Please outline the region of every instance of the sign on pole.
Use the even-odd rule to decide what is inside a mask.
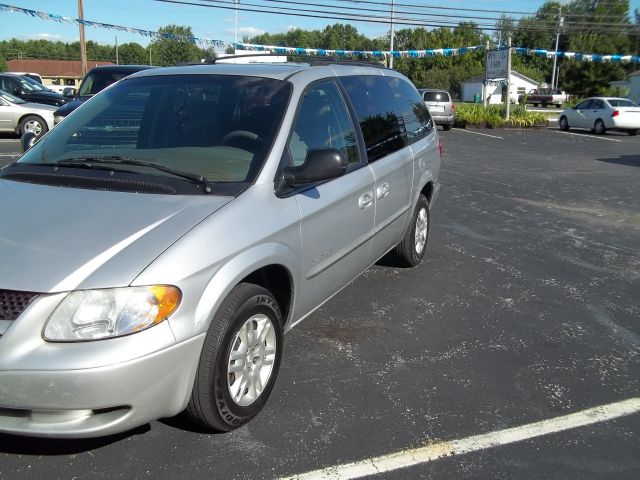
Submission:
[[[485,80],[491,80],[502,79],[507,78],[508,62],[508,49],[502,49],[496,50],[487,51],[485,67]]]

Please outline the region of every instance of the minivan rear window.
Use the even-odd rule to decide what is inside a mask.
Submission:
[[[451,100],[448,93],[446,92],[424,92],[423,95],[424,100],[430,102],[450,102]]]

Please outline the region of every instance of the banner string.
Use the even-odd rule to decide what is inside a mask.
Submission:
[[[456,56],[484,49],[483,45],[455,48],[444,48],[420,50],[386,51],[373,51],[290,47],[250,44],[239,42],[234,42],[151,31],[135,28],[67,17],[0,3],[0,12],[19,13],[44,20],[70,24],[82,25],[89,27],[137,34],[152,39],[166,39],[189,42],[193,44],[223,48],[232,47],[240,50],[265,51],[282,54],[347,57],[370,57],[383,59],[392,56],[396,58],[426,58],[434,56]],[[573,59],[578,61],[603,63],[607,62],[640,63],[640,56],[617,54],[611,55],[556,51],[543,49],[532,49],[520,47],[511,47],[514,52],[521,55],[530,55]]]

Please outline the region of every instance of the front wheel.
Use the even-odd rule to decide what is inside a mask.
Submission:
[[[627,132],[630,136],[634,136],[638,135],[639,130],[637,129],[630,129],[632,130],[627,130]]]
[[[41,118],[34,115],[30,115],[22,119],[20,123],[19,132],[21,136],[27,133],[32,133],[36,135],[36,138],[38,138],[46,133],[48,129],[46,122]]]
[[[429,203],[427,199],[424,195],[420,194],[409,226],[402,241],[396,246],[393,253],[397,256],[399,265],[407,267],[413,267],[419,264],[424,256],[428,240],[430,229],[430,216]]]
[[[443,130],[446,131],[447,131],[451,130],[452,126],[451,124],[444,124],[443,126]]]
[[[275,383],[282,355],[283,323],[278,303],[269,291],[257,285],[245,283],[235,287],[223,302],[215,316],[206,337],[191,397],[186,412],[192,422],[208,431],[226,432],[241,427],[257,415],[266,403]]]

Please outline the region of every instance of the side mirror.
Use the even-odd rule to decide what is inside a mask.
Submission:
[[[302,165],[294,167],[285,167],[283,170],[283,181],[290,187],[296,187],[328,180],[344,175],[347,171],[347,161],[343,153],[337,149],[311,149],[307,153],[304,163]]]
[[[20,139],[23,152],[23,153],[30,149],[33,145],[37,142],[38,138],[35,133],[31,132],[27,132],[22,135],[21,139]]]
[[[67,87],[63,89],[63,96],[68,98],[72,98],[76,96],[76,89],[72,87]]]

